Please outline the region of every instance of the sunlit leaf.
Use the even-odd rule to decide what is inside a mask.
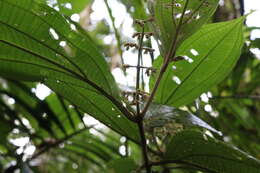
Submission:
[[[162,56],[165,57],[167,52],[169,51],[173,41],[178,36],[177,43],[178,46],[187,38],[196,32],[201,26],[207,22],[216,9],[218,5],[219,0],[159,0],[150,0],[150,10],[155,19],[155,22],[153,28],[156,36],[158,40],[161,51]]]
[[[244,18],[241,18],[227,22],[206,25],[202,29],[185,41],[177,51],[177,55],[186,58],[184,60],[173,62],[169,65],[159,86],[155,99],[156,102],[163,104],[171,105],[176,107],[187,104],[191,102],[202,94],[221,81],[227,76],[234,66],[239,57],[243,43],[242,27]],[[159,57],[153,65],[157,69],[160,67],[163,61],[162,57]],[[153,88],[156,78],[155,74],[150,81],[150,88]]]

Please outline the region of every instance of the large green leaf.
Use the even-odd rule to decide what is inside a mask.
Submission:
[[[174,0],[176,1],[170,0],[150,0],[150,10],[155,19],[154,27],[154,33],[156,34],[157,38],[161,43],[159,45],[161,49],[161,53],[163,57],[166,56],[167,52],[169,51],[173,41],[178,36],[177,43],[179,45],[187,38],[196,32],[202,25],[206,23],[213,14],[216,9],[218,5],[219,0]]]
[[[151,130],[157,128],[165,128],[170,134],[172,129],[172,131],[176,130],[174,124],[179,124],[183,127],[186,128],[197,127],[206,129],[218,134],[218,135],[222,135],[223,134],[219,131],[218,131],[211,126],[207,123],[198,117],[187,111],[185,111],[172,107],[164,105],[156,104],[151,104],[151,105],[148,110],[145,117],[145,127],[147,130]]]
[[[112,75],[107,71],[109,70],[104,59],[91,40],[72,30],[69,23],[56,11],[43,4],[39,4],[31,0],[20,1],[14,0],[1,0],[1,40],[1,48],[7,48],[1,50],[1,55],[10,58],[0,59],[5,64],[13,60],[13,64],[22,63],[26,66],[30,66],[29,61],[35,60],[35,67],[31,69],[26,69],[22,68],[20,74],[13,70],[8,66],[2,65],[1,74],[11,75],[12,73],[16,74],[19,79],[44,80],[44,78],[49,77],[47,75],[53,71],[53,76],[60,75],[55,73],[64,73],[69,76],[86,76],[90,81],[94,82],[111,94],[116,88]],[[66,53],[63,47],[59,45],[61,41],[65,41],[69,47]],[[18,61],[16,55],[20,53],[25,56]],[[16,50],[12,54],[7,52],[10,50]],[[38,69],[38,73],[33,74],[35,69]],[[37,66],[43,67],[40,71]],[[30,21],[30,26],[26,23]]]
[[[193,165],[195,168],[204,169],[209,172],[224,173],[258,173],[260,169],[260,162],[251,156],[232,146],[226,144],[220,141],[214,139],[199,132],[193,131],[184,131],[175,135],[172,140],[167,147],[167,150],[164,158],[169,162],[187,164]]]
[[[62,95],[68,100],[75,105],[79,107],[79,108],[103,123],[109,127],[115,130],[119,133],[132,139],[136,141],[138,139],[136,126],[125,117],[117,108],[113,103],[109,101],[102,95],[94,91],[88,90],[85,88],[70,85],[66,82],[60,81],[58,84],[57,82],[53,80],[49,80],[46,84],[52,87],[53,90]],[[128,132],[131,131],[131,133]]]
[[[104,58],[89,38],[79,32],[73,30],[70,23],[61,15],[58,12],[44,4],[40,4],[32,0],[0,0],[0,31],[0,75],[20,80],[41,81],[47,85],[56,92],[84,111],[110,127],[124,135],[136,140],[137,136],[134,134],[136,127],[125,117],[121,111],[125,109],[120,104],[119,96],[117,87],[106,63]],[[129,128],[133,132],[130,135]],[[66,47],[63,46],[66,42]]]
[[[155,99],[155,101],[162,104],[166,104],[178,107],[189,103],[216,84],[223,80],[232,69],[239,57],[243,43],[242,27],[244,18],[240,18],[232,21],[207,25],[195,34],[185,41],[177,51],[177,56],[183,56],[186,60],[171,63],[168,67],[160,84]],[[160,56],[153,65],[155,68],[159,68],[163,64],[163,60]],[[150,81],[150,88],[153,88],[156,78],[155,74]]]

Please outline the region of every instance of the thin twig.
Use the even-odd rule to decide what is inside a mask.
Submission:
[[[241,16],[243,16],[245,12],[245,9],[244,0],[239,0],[240,6],[240,12]]]
[[[124,64],[124,68],[137,68],[146,69],[150,69],[151,67],[144,66],[142,65],[138,66],[130,65],[126,64],[125,66]]]
[[[167,68],[171,59],[171,57],[174,57],[176,53],[177,43],[179,33],[181,29],[182,24],[185,12],[187,8],[189,1],[190,0],[187,0],[185,4],[184,8],[182,12],[182,15],[179,22],[178,26],[177,26],[175,35],[173,41],[171,45],[171,47],[167,54],[166,58],[164,59],[164,63],[161,68],[160,71],[160,72],[156,81],[154,87],[148,100],[147,103],[144,108],[141,114],[143,116],[144,116],[153,100],[153,99],[161,81],[165,71],[166,71]]]
[[[107,10],[109,14],[110,19],[112,23],[112,25],[115,35],[117,41],[117,45],[118,51],[120,55],[122,65],[123,63],[124,65],[123,52],[121,48],[121,40],[120,35],[115,25],[115,19],[112,13],[111,7],[110,9],[108,2],[106,1],[108,0],[104,0]]]
[[[149,173],[151,173],[151,167],[149,166],[149,162],[147,146],[146,140],[145,133],[143,125],[143,119],[141,115],[140,117],[140,107],[139,98],[140,98],[138,93],[137,93],[135,97],[136,105],[136,115],[138,122],[139,133],[141,138],[141,144],[143,156],[144,163],[146,168],[146,172]],[[141,37],[139,37],[139,45],[138,54],[137,67],[140,67],[141,63],[143,46],[144,32],[144,27],[145,26],[141,25],[142,26],[142,30]],[[141,68],[136,68],[137,71],[136,76],[136,92],[138,92],[139,92],[140,88],[140,72]]]
[[[144,69],[146,68],[141,68],[141,72],[142,86],[142,91],[145,91],[145,86],[144,73]],[[141,58],[141,66],[143,66],[144,65],[143,58],[142,56]],[[146,71],[150,69],[151,68],[147,68]]]
[[[138,57],[137,63],[137,67],[139,67],[141,63],[142,54],[142,50],[144,35],[144,27],[142,27],[142,34],[139,41]],[[136,91],[138,92],[140,89],[140,68],[137,68],[136,79]],[[136,108],[137,116],[139,116],[140,112],[139,95],[140,94],[136,94],[135,100],[136,102]]]
[[[176,28],[175,16],[174,18],[174,12],[175,0],[172,0],[171,5],[172,21],[173,23]]]

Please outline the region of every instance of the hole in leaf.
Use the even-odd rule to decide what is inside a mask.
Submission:
[[[56,32],[53,28],[50,28],[49,31],[52,37],[56,40],[60,39],[59,38],[58,34]]]
[[[180,85],[181,83],[181,81],[179,77],[175,76],[174,75],[172,79],[176,84]]]
[[[65,47],[66,46],[66,42],[64,41],[62,41],[58,44],[62,47]]]
[[[193,63],[195,61],[193,59],[187,56],[184,56],[184,59],[190,63]]]
[[[66,3],[65,2],[64,7],[68,9],[72,9],[72,7],[71,3]]]
[[[191,49],[190,51],[194,56],[198,56],[199,55],[198,51],[194,50],[196,49]]]
[[[80,18],[79,14],[78,14],[74,13],[76,14],[71,15],[71,20],[75,22],[79,22]]]

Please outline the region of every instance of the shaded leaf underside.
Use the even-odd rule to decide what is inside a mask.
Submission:
[[[167,151],[165,155],[165,159],[174,161],[179,162],[189,163],[198,167],[218,173],[220,172],[223,173],[258,173],[260,168],[260,162],[254,158],[250,156],[236,148],[228,145],[222,142],[216,140],[199,132],[188,130],[189,131],[184,131],[177,134],[170,143],[167,147]]]
[[[137,136],[134,133],[136,128],[122,113],[117,106],[120,104],[117,87],[104,59],[89,38],[71,29],[69,22],[56,11],[43,4],[39,4],[32,0],[26,0],[22,1],[14,0],[1,0],[0,3],[0,46],[1,50],[0,55],[0,75],[13,78],[20,80],[39,81],[44,83],[53,90],[84,111],[123,135],[130,137],[132,139],[137,140]],[[60,45],[61,41],[66,42],[67,51]],[[57,34],[58,38],[50,32],[52,30]],[[129,134],[127,129],[132,129],[133,133]],[[117,103],[116,107],[111,99]],[[27,21],[31,22],[30,26]],[[119,114],[121,118],[117,118]]]

